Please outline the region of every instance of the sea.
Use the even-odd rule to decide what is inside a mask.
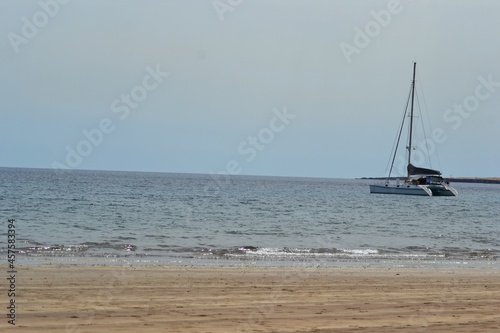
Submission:
[[[75,264],[225,266],[384,267],[500,267],[500,185],[485,184],[451,183],[460,192],[458,197],[426,197],[374,194],[368,193],[372,180],[275,177],[134,172],[0,168],[0,238],[0,260],[7,264],[8,244],[15,244],[17,264]],[[15,219],[15,242],[8,243],[8,227],[10,219]]]

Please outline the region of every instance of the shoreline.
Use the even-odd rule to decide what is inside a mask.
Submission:
[[[322,268],[326,269],[345,268],[354,268],[393,269],[397,268],[408,269],[483,269],[500,269],[500,262],[496,259],[478,258],[429,258],[413,257],[396,259],[392,258],[338,258],[334,260],[309,260],[301,261],[258,259],[253,258],[244,260],[240,259],[206,258],[162,257],[150,256],[128,257],[45,257],[17,258],[19,264],[27,266],[75,265],[86,266],[102,266],[119,267],[123,266],[142,267],[178,267],[235,268],[239,267],[247,268],[251,267],[262,268],[288,268],[297,269]]]
[[[17,308],[16,324],[24,332],[165,332],[311,332],[423,332],[491,332],[500,329],[500,315],[498,311],[500,296],[500,270],[496,268],[385,268],[323,267],[316,268],[270,267],[132,266],[59,264],[32,265],[17,264],[17,283],[19,290],[16,300]],[[5,318],[0,324],[0,329],[9,327]],[[1,264],[1,269],[5,272],[8,266]]]

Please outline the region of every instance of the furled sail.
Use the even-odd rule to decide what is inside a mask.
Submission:
[[[408,174],[409,176],[414,175],[441,175],[441,172],[437,170],[430,169],[418,167],[416,167],[410,163],[407,167]]]

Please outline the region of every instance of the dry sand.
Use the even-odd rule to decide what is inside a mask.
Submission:
[[[0,326],[0,332],[121,332],[360,332],[500,332],[500,275],[498,269],[432,269],[294,268],[224,267],[133,267],[61,265],[19,266],[16,278],[16,326],[9,325],[4,314]],[[7,313],[6,279],[2,279],[2,310]],[[0,266],[5,276],[6,266]]]

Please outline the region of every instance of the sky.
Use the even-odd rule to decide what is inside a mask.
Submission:
[[[18,1],[0,0],[0,163],[0,167],[111,170],[343,178],[384,176],[410,88],[413,62],[417,62],[417,82],[419,105],[425,106],[424,115],[432,126],[425,137],[414,139],[421,156],[438,157],[438,166],[445,176],[500,177],[500,109],[500,2],[448,0],[435,1],[271,0],[119,0],[97,1],[58,0]]]

